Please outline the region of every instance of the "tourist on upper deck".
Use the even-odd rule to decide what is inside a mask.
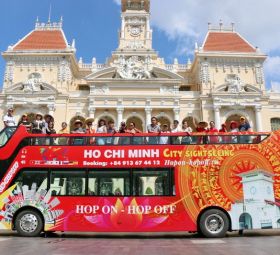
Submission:
[[[7,127],[15,127],[16,125],[16,121],[13,115],[14,110],[13,108],[9,108],[6,115],[5,115],[3,119],[5,129]]]
[[[40,134],[42,133],[43,125],[44,127],[43,120],[43,116],[41,114],[37,113],[35,117],[35,119],[32,123],[32,133],[35,134]]]
[[[61,128],[58,133],[59,134],[69,134],[70,133],[68,127],[67,123],[66,122],[62,122],[61,127]]]
[[[126,133],[127,128],[126,125],[125,121],[122,121],[119,128],[118,133]]]
[[[190,135],[191,134],[193,130],[192,129],[188,124],[187,120],[184,120],[182,123],[182,132],[186,132],[187,133],[186,136],[182,137],[181,144],[190,144],[192,141],[192,139]]]
[[[100,119],[98,123],[98,127],[97,128],[96,133],[102,133],[106,134],[107,132],[106,121],[104,119]]]
[[[117,130],[115,126],[115,122],[112,120],[111,119],[108,123],[107,132],[109,134],[113,134],[117,133]]]
[[[48,127],[46,131],[48,135],[55,134],[56,134],[56,130],[54,128],[54,123],[52,120],[50,123],[49,121]]]
[[[250,125],[244,116],[241,116],[240,119],[239,131],[242,132],[252,132],[252,129]]]
[[[50,122],[54,122],[54,118],[49,114],[47,114],[44,116],[43,125],[42,132],[43,134],[47,134],[48,132]]]
[[[106,121],[104,119],[100,119],[98,123],[98,127],[97,128],[96,133],[104,134],[108,134],[107,133]],[[99,137],[96,139],[96,143],[99,145],[105,145],[105,144],[107,140],[107,139],[103,137]]]
[[[150,123],[147,127],[148,133],[155,133],[160,134],[161,130],[160,126],[158,124],[158,119],[156,117],[152,117],[151,120],[151,125]],[[158,144],[159,142],[159,141],[158,137],[149,137],[147,142],[150,144]]]
[[[214,136],[215,132],[217,134],[219,132],[217,128],[215,127],[215,123],[214,121],[210,121],[210,128],[208,129],[208,133],[212,134],[211,136],[210,134],[209,138],[208,142],[211,144],[215,144],[219,143],[219,136],[215,135]]]
[[[192,128],[189,126],[187,120],[184,120],[182,123],[182,132],[186,132],[189,133],[193,132]]]
[[[233,133],[238,133],[239,131],[238,127],[238,123],[235,121],[231,121],[230,126],[230,132]],[[238,139],[237,141],[237,136],[232,136],[231,139],[233,143],[237,143]]]
[[[64,134],[68,134],[70,133],[68,127],[67,123],[66,122],[62,122],[61,127],[61,128],[58,133],[59,134],[63,135]],[[58,140],[58,144],[61,145],[67,145],[68,143],[68,138],[66,137],[60,137]]]
[[[95,132],[95,128],[94,130],[93,123],[94,119],[90,118],[86,119],[85,123],[87,127],[86,129],[86,133],[89,134],[94,134]]]
[[[241,116],[240,119],[239,131],[242,132],[252,132],[252,129],[250,125],[244,116]],[[247,135],[243,136],[239,136],[239,142],[242,143],[249,143],[251,139],[251,136]]]
[[[90,118],[88,118],[85,123],[86,123],[87,128],[86,129],[86,134],[94,134],[95,132],[95,128],[94,130],[93,123],[94,119]],[[94,137],[90,137],[89,140],[89,144],[92,144],[90,145],[94,144],[95,140],[95,138]]]
[[[228,132],[227,129],[226,125],[224,122],[221,126],[221,130],[220,128],[219,132],[224,133]]]
[[[151,125],[150,123],[147,127],[148,133],[160,133],[161,131],[161,129],[159,125],[158,124],[158,119],[156,117],[152,117],[151,120]]]
[[[161,136],[159,139],[159,144],[168,144],[169,138],[168,136]],[[163,124],[162,126],[161,135],[165,133],[170,133],[169,129],[167,124]]]
[[[174,120],[173,123],[171,131],[171,133],[177,133],[181,132],[181,130],[179,126],[179,121],[178,120]]]
[[[177,133],[181,132],[181,130],[179,126],[179,122],[178,120],[174,120],[173,123],[171,131],[171,133]],[[171,137],[172,144],[180,144],[181,142],[179,137]]]
[[[200,121],[197,125],[194,118],[193,119],[193,124],[196,129],[196,132],[201,133],[207,132],[208,123],[204,121]],[[207,142],[207,136],[199,136],[201,137],[197,137],[197,144],[206,144]]]
[[[228,143],[230,141],[230,137],[228,136],[220,136],[220,141],[223,143]],[[227,133],[228,131],[225,123],[224,122],[221,126],[221,130],[220,128],[219,133]]]
[[[138,129],[136,128],[136,124],[134,122],[130,122],[128,127],[126,128],[125,132],[127,133],[134,134],[139,133],[143,133]]]
[[[22,126],[26,127],[27,131],[29,132],[31,131],[31,127],[32,125],[28,119],[28,115],[27,114],[23,114],[18,124],[18,126]]]
[[[70,133],[77,134],[85,134],[86,132],[84,128],[83,127],[83,122],[81,120],[77,119],[74,123],[74,130]]]

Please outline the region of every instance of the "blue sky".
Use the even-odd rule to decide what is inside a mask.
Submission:
[[[280,2],[276,0],[257,1],[251,0],[225,0],[222,6],[220,0],[207,1],[203,0],[152,0],[152,9],[153,43],[154,49],[158,51],[160,56],[164,57],[167,63],[172,63],[175,57],[182,63],[186,62],[188,58],[193,56],[194,45],[196,41],[201,45],[207,30],[207,25],[209,21],[217,24],[221,18],[226,23],[235,22],[238,31],[254,45],[259,46],[269,57],[266,66],[266,72],[267,88],[272,81],[275,87],[280,87],[280,79],[278,75],[280,71],[280,36],[278,12],[280,8]],[[42,22],[47,22],[50,4],[52,5],[52,12],[51,17],[52,21],[57,21],[63,16],[63,28],[69,42],[76,39],[77,58],[83,57],[84,62],[91,62],[92,57],[96,57],[98,63],[103,63],[106,59],[117,46],[118,41],[118,30],[120,26],[120,11],[119,0],[84,0],[80,1],[74,0],[6,0],[0,2],[0,10],[2,10],[0,17],[0,52],[5,51],[9,45],[15,43],[34,28],[36,17]],[[0,87],[2,85],[5,63],[1,57],[0,64]]]

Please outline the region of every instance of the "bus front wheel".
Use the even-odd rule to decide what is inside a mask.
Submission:
[[[41,216],[37,211],[33,210],[24,210],[17,215],[15,221],[15,227],[19,235],[26,237],[35,237],[39,236],[43,229],[43,221]]]
[[[229,220],[226,214],[222,211],[218,209],[212,209],[205,211],[201,216],[199,222],[199,228],[202,235],[209,238],[220,238],[225,236],[227,231],[229,230]]]

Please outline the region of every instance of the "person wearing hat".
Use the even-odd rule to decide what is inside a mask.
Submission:
[[[74,134],[84,134],[86,133],[84,129],[83,128],[83,122],[81,120],[77,119],[74,123],[74,130],[71,132]]]
[[[95,132],[95,128],[94,130],[93,123],[94,119],[90,118],[88,118],[88,120],[87,118],[85,122],[87,127],[86,129],[86,133],[89,134],[94,134]]]
[[[240,123],[238,128],[239,130],[239,132],[252,132],[252,129],[250,125],[244,116],[241,116],[240,119]],[[247,135],[245,136],[240,136],[239,138],[239,142],[242,143],[249,143],[251,138],[251,137]]]
[[[29,122],[28,117],[28,115],[27,114],[23,114],[18,124],[18,126],[22,126],[26,127],[27,131],[30,132],[31,130],[31,126],[33,125]]]
[[[42,133],[43,125],[43,116],[39,113],[37,113],[35,117],[35,119],[32,123],[32,133],[35,134],[40,134]]]
[[[13,115],[14,110],[12,109],[14,108],[9,108],[6,115],[4,116],[3,120],[5,128],[8,127],[15,127],[16,125],[16,121]]]
[[[192,118],[193,120],[193,124],[196,129],[196,132],[199,133],[203,133],[207,132],[208,123],[204,121],[200,121],[197,125],[194,118]],[[207,136],[199,136],[201,137],[197,137],[197,144],[206,144],[207,142]]]
[[[247,122],[245,117],[243,116],[241,116],[240,119],[239,131],[242,132],[252,132],[252,129],[249,123]]]

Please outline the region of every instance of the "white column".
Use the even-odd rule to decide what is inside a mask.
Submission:
[[[125,19],[126,18],[122,17],[121,28],[121,39],[124,39],[125,35]]]
[[[262,107],[260,106],[255,106],[255,110],[256,126],[256,131],[259,132],[263,131],[262,128],[262,120],[261,111]]]
[[[174,113],[174,120],[175,120],[179,121],[180,124],[180,109],[181,108],[175,108],[173,109]]]
[[[149,17],[147,17],[146,24],[146,39],[150,39],[150,22]]]
[[[146,107],[148,108],[145,108],[146,114],[146,122],[145,129],[147,132],[147,127],[151,122],[152,115],[151,117],[152,109],[150,107]]]
[[[214,111],[215,121],[215,125],[217,129],[220,129],[221,125],[220,112],[220,106],[214,106]]]
[[[94,120],[95,116],[95,112],[96,110],[93,106],[89,106],[88,110],[89,114],[89,118],[93,118]]]
[[[55,108],[55,104],[50,104],[47,106],[49,110],[48,114],[49,112],[49,115],[53,116],[54,114]]]
[[[120,127],[120,125],[123,120],[123,116],[124,108],[122,107],[118,107],[117,110],[117,116],[118,114],[117,123],[117,127]]]

